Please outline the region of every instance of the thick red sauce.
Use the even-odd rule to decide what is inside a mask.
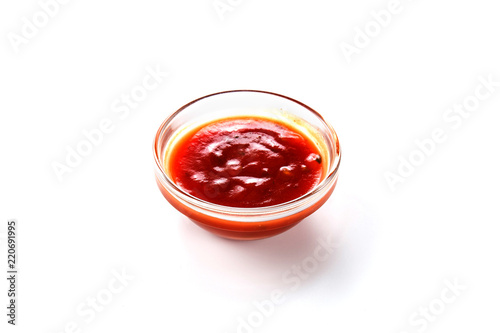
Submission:
[[[298,198],[313,189],[322,178],[323,162],[317,147],[309,138],[283,123],[255,117],[244,118],[231,118],[214,121],[184,135],[172,149],[169,155],[167,167],[174,182],[185,191],[196,197],[216,204],[235,207],[261,207],[283,203]]]

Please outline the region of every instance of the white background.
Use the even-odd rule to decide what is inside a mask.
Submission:
[[[8,36],[22,33],[23,21],[41,10],[37,0],[2,1],[0,8],[0,207],[1,233],[5,234],[7,218],[19,220],[18,327],[6,325],[7,283],[3,277],[0,284],[1,332],[61,333],[75,321],[79,332],[237,332],[242,320],[263,318],[253,302],[265,302],[278,289],[284,292],[284,301],[254,327],[240,328],[239,332],[490,332],[499,331],[499,199],[500,87],[455,129],[442,118],[447,109],[474,94],[481,75],[500,82],[499,7],[491,0],[457,1],[401,0],[401,11],[348,62],[340,47],[342,42],[353,44],[357,27],[361,29],[374,18],[369,13],[387,8],[389,1],[295,1],[233,0],[234,7],[220,18],[211,0],[181,1],[72,0],[66,4],[16,52]],[[259,241],[239,242],[219,239],[194,225],[166,203],[154,183],[152,141],[159,124],[181,105],[206,94],[229,89],[261,89],[288,95],[318,110],[337,130],[344,153],[338,186],[326,205],[297,227],[277,237]],[[95,129],[103,118],[111,119],[115,127],[83,161],[59,182],[51,164],[65,161],[67,146],[74,147],[85,138],[81,131]],[[406,159],[417,147],[414,141],[429,138],[436,127],[445,130],[447,138],[392,192],[383,174],[397,172],[399,155]],[[148,66],[170,72],[168,78],[123,120],[111,110],[113,102],[142,82]],[[325,261],[318,263],[293,291],[285,276],[313,256],[319,241],[331,235],[344,240]],[[105,295],[115,269],[135,278],[91,319],[76,312],[91,298]],[[442,309],[439,301],[448,279],[468,288]],[[431,304],[442,311],[424,326],[409,323],[416,311]],[[1,239],[1,269],[6,270],[5,239]]]

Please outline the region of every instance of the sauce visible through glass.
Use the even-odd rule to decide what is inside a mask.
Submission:
[[[257,117],[242,117],[217,120],[184,134],[167,155],[166,164],[172,180],[187,193],[206,201],[221,205],[235,207],[261,207],[279,204],[298,198],[312,190],[322,179],[323,162],[318,148],[311,139],[284,123]]]

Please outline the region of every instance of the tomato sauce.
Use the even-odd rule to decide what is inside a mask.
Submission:
[[[287,202],[300,197],[313,189],[322,179],[324,160],[323,162],[318,148],[310,138],[286,124],[265,118],[251,117],[239,117],[216,120],[183,134],[167,155],[165,163],[173,181],[186,192],[203,200],[221,205],[235,207],[263,207]]]

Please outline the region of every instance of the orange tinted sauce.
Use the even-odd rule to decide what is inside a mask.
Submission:
[[[203,200],[221,205],[235,207],[263,207],[287,202],[302,196],[314,188],[322,178],[323,163],[319,150],[310,138],[283,123],[255,117],[246,117],[217,120],[184,134],[171,149],[167,163],[167,167],[174,182],[186,192]]]

